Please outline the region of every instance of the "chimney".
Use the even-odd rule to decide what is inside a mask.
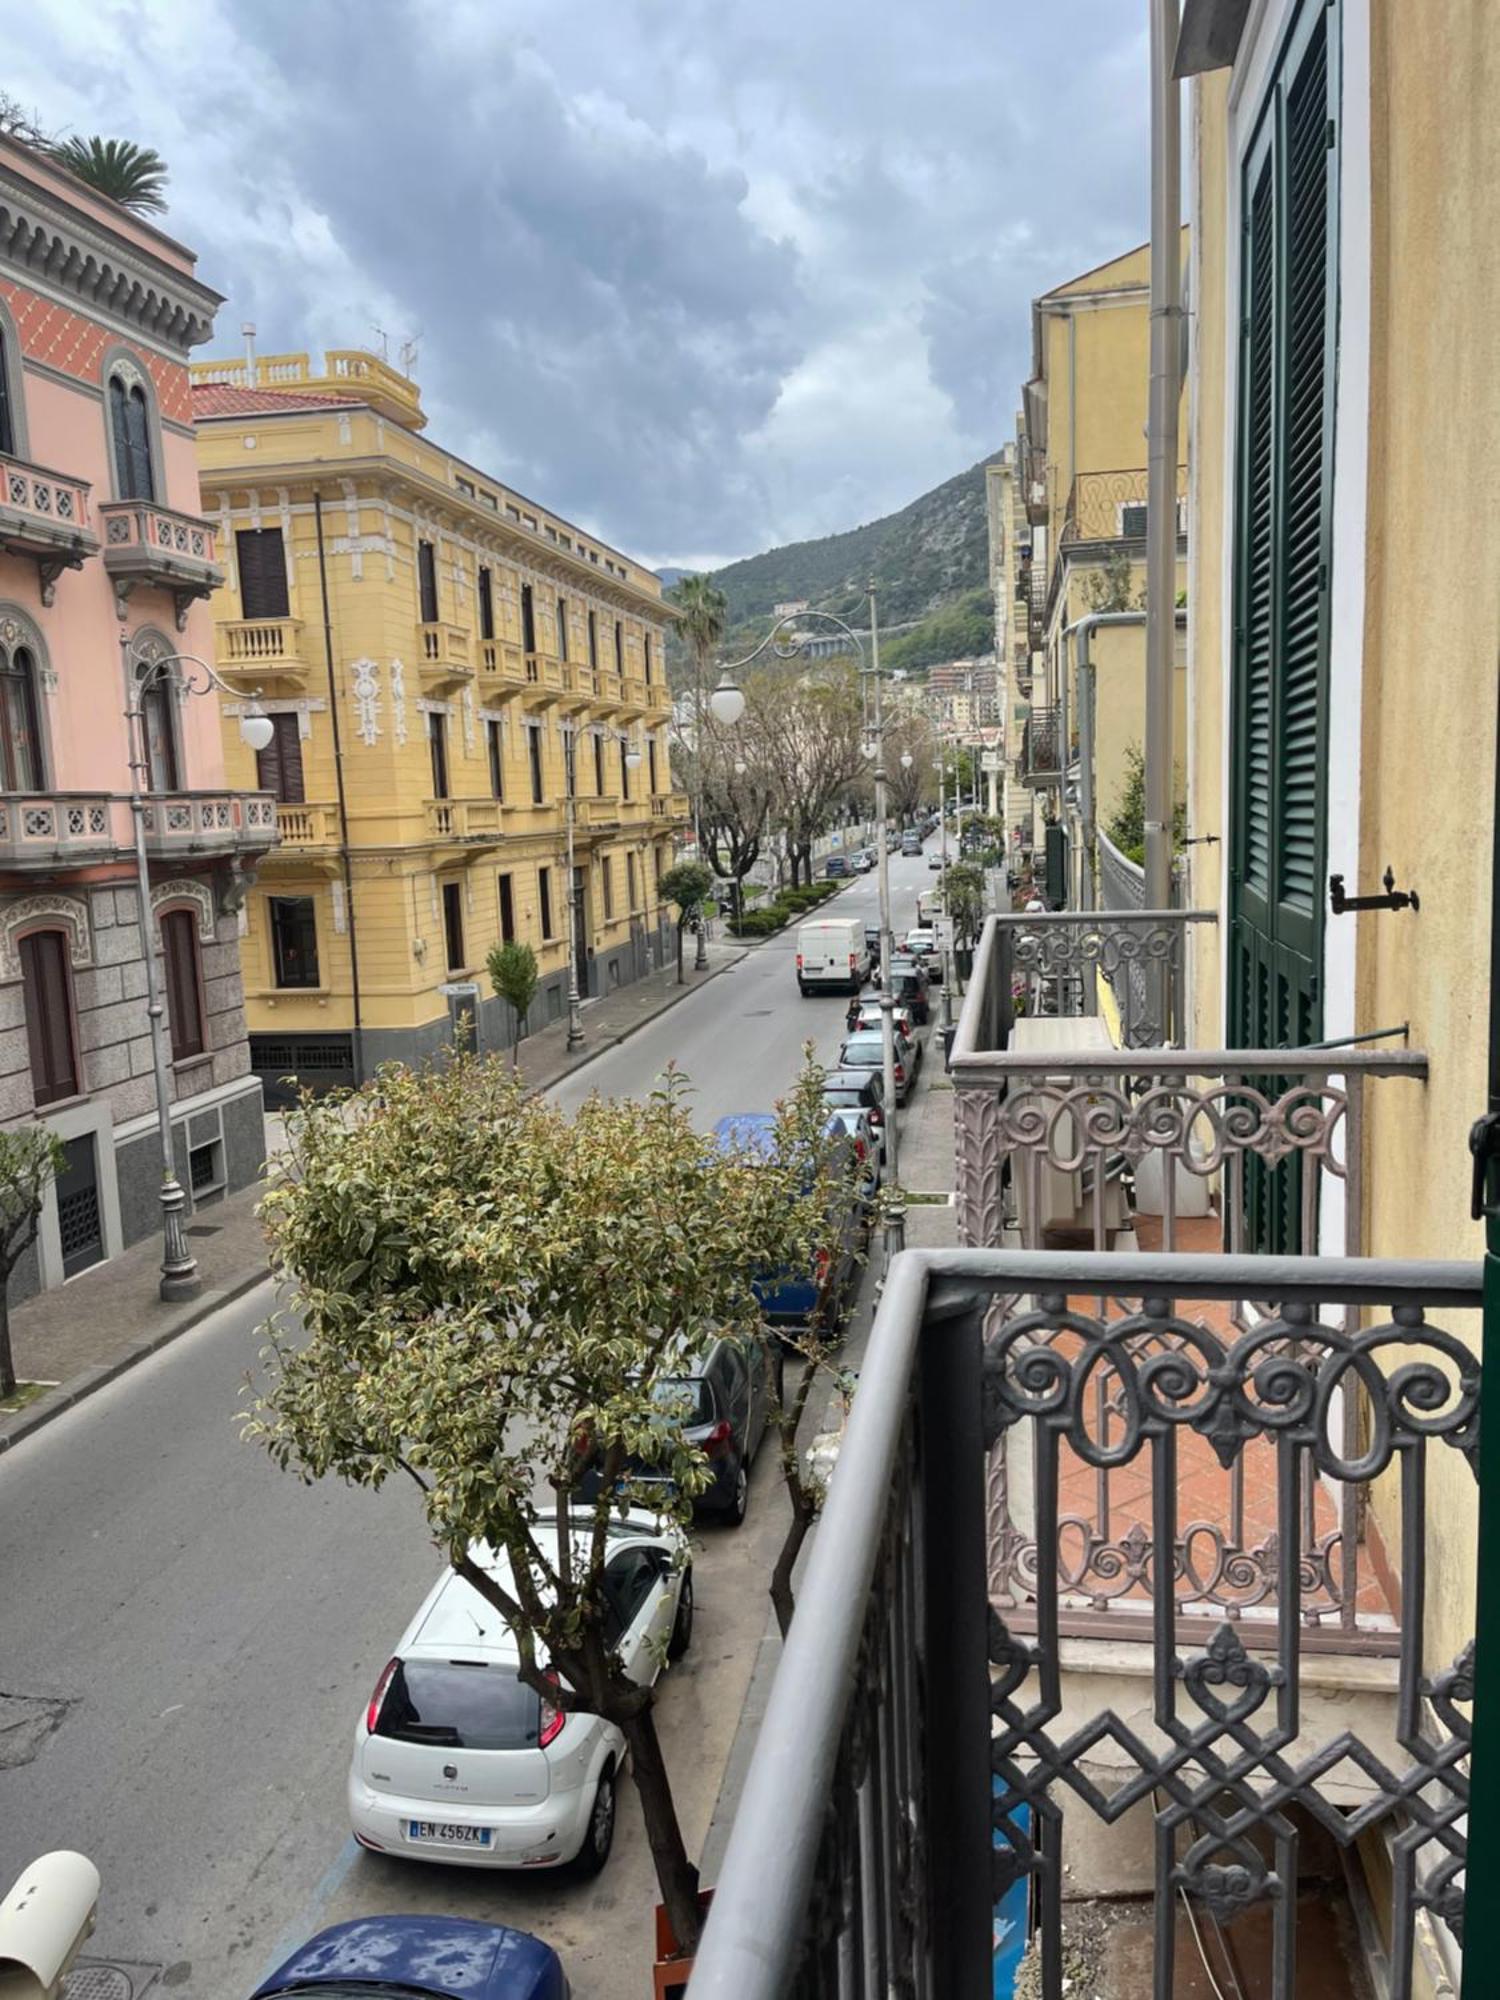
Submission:
[[[253,322],[242,322],[241,332],[245,342],[246,368],[246,386],[252,388],[257,387],[257,368],[254,345],[256,330]]]

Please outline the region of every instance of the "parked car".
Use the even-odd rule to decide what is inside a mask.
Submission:
[[[850,1028],[850,1032],[881,1031],[882,1014],[880,1000],[868,999],[859,1003],[857,1016]],[[897,1035],[916,1046],[916,1060],[921,1060],[921,1046],[914,1020],[908,1006],[898,1002],[893,1010],[893,1019]]]
[[[872,849],[865,848],[859,850],[851,857],[852,865],[857,872],[862,874],[871,872],[876,867],[876,857]]]
[[[870,955],[863,924],[853,917],[816,917],[802,923],[797,932],[796,971],[799,990],[803,996],[822,990],[842,990],[856,995],[864,985],[870,970]]]
[[[922,851],[922,835],[915,830],[908,830],[903,833],[901,840],[901,853],[905,856],[919,856]]]
[[[879,924],[865,924],[864,935],[866,951],[871,963],[872,976],[878,978],[881,932]]]
[[[847,879],[852,877],[852,871],[849,860],[846,856],[839,854],[828,856],[823,871],[825,879]]]
[[[459,1917],[384,1915],[352,1920],[323,1930],[299,1947],[256,1988],[250,2000],[273,2000],[273,1996],[312,1996],[324,1991],[334,2000],[355,1993],[373,2000],[386,1993],[394,2000],[412,2000],[413,1995],[434,1995],[440,2000],[569,2000],[570,1986],[556,1951],[530,1934],[508,1926]]]
[[[882,1164],[885,1156],[884,1128],[885,1124],[883,1074],[864,1070],[847,1071],[836,1068],[825,1075],[822,1093],[824,1100],[835,1114],[848,1110],[862,1112],[867,1116],[878,1137]]]
[[[703,1352],[689,1356],[658,1384],[655,1398],[660,1408],[664,1443],[670,1430],[678,1429],[703,1452],[711,1473],[711,1484],[694,1501],[695,1511],[722,1517],[736,1527],[746,1518],[749,1471],[765,1433],[774,1396],[779,1397],[781,1360],[764,1340],[746,1341],[727,1335],[714,1340]],[[660,1475],[661,1455],[642,1452],[627,1462],[638,1489],[641,1482]],[[599,1467],[597,1454],[579,1484],[586,1498],[598,1491]]]
[[[930,870],[941,870],[944,866],[944,859],[940,846],[928,856],[928,865]]]
[[[901,850],[902,834],[896,830],[887,830],[886,841],[887,854],[897,853]]]
[[[827,1316],[840,1316],[853,1293],[857,1272],[859,1221],[852,1193],[828,1219],[831,1251],[820,1256],[815,1268],[805,1271],[767,1273],[753,1285],[765,1321],[773,1327],[804,1328]],[[755,1160],[773,1158],[777,1123],[773,1114],[753,1112],[727,1115],[716,1122],[713,1136],[720,1149]]]
[[[930,981],[924,966],[904,955],[894,955],[891,962],[891,990],[894,998],[910,1012],[915,1024],[922,1026],[927,1024],[930,1018]]]
[[[916,927],[908,932],[903,942],[906,954],[925,966],[930,976],[940,980],[942,975],[942,955],[935,930],[929,927]]]
[[[503,1617],[453,1570],[447,1570],[428,1593],[381,1673],[356,1732],[347,1790],[352,1831],[359,1844],[386,1855],[468,1866],[535,1869],[575,1862],[584,1873],[596,1873],[607,1861],[614,1835],[616,1783],[626,1744],[618,1727],[598,1716],[554,1710],[519,1678],[517,1640]],[[634,1511],[609,1523],[604,1585],[610,1637],[630,1678],[647,1685],[657,1679],[663,1653],[679,1658],[690,1642],[693,1619],[692,1574],[680,1530]],[[470,1553],[506,1589],[514,1589],[508,1558],[478,1543]],[[557,1540],[559,1516],[543,1512],[534,1521],[533,1533]],[[587,1554],[589,1535],[576,1535],[580,1560]]]
[[[862,1031],[846,1038],[840,1048],[838,1063],[840,1069],[865,1069],[883,1073],[883,1036],[878,1032]],[[897,1103],[902,1104],[908,1099],[914,1080],[914,1066],[898,1051],[895,1064],[895,1084]]]
[[[858,1167],[857,1192],[867,1220],[880,1191],[884,1156],[883,1130],[874,1123],[871,1110],[866,1106],[837,1107],[832,1115],[850,1140]]]

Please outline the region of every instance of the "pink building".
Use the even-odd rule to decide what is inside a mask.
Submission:
[[[211,526],[200,517],[187,364],[189,349],[208,338],[220,298],[196,277],[190,252],[27,149],[0,137],[0,1124],[41,1118],[65,1141],[68,1167],[49,1199],[35,1258],[15,1275],[13,1297],[66,1278],[160,1228],[160,1168],[130,803],[127,661],[213,655],[207,597],[221,580]],[[166,995],[178,1175],[197,1205],[254,1178],[263,1159],[261,1087],[249,1072],[237,942],[247,874],[276,837],[271,797],[225,789],[217,696],[188,697],[194,670],[186,660],[167,669],[145,701],[149,747],[150,936]]]

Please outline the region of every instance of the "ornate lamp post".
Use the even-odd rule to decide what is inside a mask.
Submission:
[[[166,1301],[194,1298],[201,1292],[201,1279],[185,1238],[182,1216],[188,1199],[177,1177],[171,1126],[171,1088],[164,1005],[156,960],[146,828],[147,796],[152,789],[146,707],[146,697],[166,686],[177,697],[233,692],[208,663],[190,654],[132,653],[127,635],[120,635],[127,685],[126,719],[137,883],[138,923],[144,966],[162,1172],[161,1201],[163,1237],[160,1295]],[[259,752],[269,745],[275,729],[267,715],[243,714],[239,733],[248,747]]]

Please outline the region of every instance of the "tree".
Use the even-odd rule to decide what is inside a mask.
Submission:
[[[944,914],[953,926],[953,941],[955,949],[972,947],[977,940],[984,916],[984,885],[982,873],[978,868],[966,863],[956,863],[949,866],[943,877]]]
[[[57,141],[41,126],[36,109],[26,110],[17,98],[7,91],[0,90],[0,134],[39,151],[52,151]]]
[[[911,821],[924,801],[935,800],[936,780],[933,766],[937,747],[930,723],[921,713],[907,713],[887,725],[885,765],[888,783],[888,799],[893,815],[903,823]],[[910,764],[902,765],[903,753],[911,758]]]
[[[1105,825],[1105,832],[1119,850],[1138,864],[1143,864],[1145,855],[1145,774],[1143,753],[1139,745],[1131,743],[1124,748],[1125,774],[1113,813]],[[1173,807],[1173,852],[1182,850],[1186,835],[1186,807],[1181,795],[1180,774],[1174,769],[1174,792],[1178,793]]]
[[[512,1066],[516,1066],[525,1018],[534,999],[538,982],[538,965],[534,951],[529,944],[513,940],[491,948],[485,961],[495,995],[510,1005],[513,1017]]]
[[[49,1129],[34,1125],[0,1130],[0,1398],[14,1395],[17,1385],[9,1322],[9,1283],[16,1264],[36,1240],[46,1190],[62,1169],[64,1157],[63,1145]]]
[[[850,662],[834,660],[817,666],[789,683],[786,671],[759,673],[746,678],[746,712],[738,726],[746,760],[765,772],[773,788],[774,811],[785,827],[793,884],[812,877],[811,857],[814,840],[835,822],[845,791],[866,775],[864,716],[857,676]]]
[[[1098,613],[1115,613],[1145,608],[1145,587],[1143,582],[1138,594],[1134,585],[1134,570],[1128,551],[1116,550],[1105,557],[1101,565],[1087,573],[1083,580],[1083,595],[1089,610]]]
[[[703,738],[706,724],[704,691],[713,655],[725,632],[728,613],[728,600],[707,575],[695,574],[682,577],[666,595],[678,611],[677,630],[691,652],[694,673],[693,736],[691,748],[695,835],[701,840]]]
[[[164,191],[168,178],[168,169],[158,154],[131,141],[72,135],[52,147],[53,157],[80,180],[123,207],[137,213],[163,212],[167,206]]]
[[[677,906],[676,944],[678,983],[684,983],[683,938],[685,928],[713,893],[713,877],[709,868],[700,862],[683,862],[675,865],[661,876],[658,886],[660,898]]]
[[[752,761],[741,754],[743,748],[737,729],[727,729],[708,718],[705,724],[701,770],[703,856],[715,875],[733,882],[736,918],[742,913],[744,879],[760,857],[774,797],[774,784],[759,758]]]
[[[606,1626],[602,1583],[614,1505],[642,1497],[626,1467],[646,1457],[669,1478],[649,1488],[651,1510],[683,1521],[708,1480],[705,1455],[662,1417],[664,1386],[718,1334],[757,1337],[756,1275],[809,1255],[818,1219],[797,1181],[797,1150],[753,1163],[728,1155],[693,1127],[682,1078],[671,1071],[646,1102],[588,1099],[571,1120],[494,1057],[464,1056],[420,1074],[392,1064],[360,1092],[305,1100],[290,1125],[291,1170],[266,1196],[262,1209],[288,1316],[269,1323],[264,1386],[245,1415],[246,1434],[307,1483],[327,1477],[378,1490],[395,1474],[411,1479],[445,1560],[509,1624],[523,1681],[556,1708],[604,1716],[625,1735],[663,1901],[677,1938],[690,1950],[698,1937],[697,1874],[687,1855],[653,1718],[653,1691],[627,1678]],[[507,1558],[509,1586],[473,1557],[483,1543]]]

